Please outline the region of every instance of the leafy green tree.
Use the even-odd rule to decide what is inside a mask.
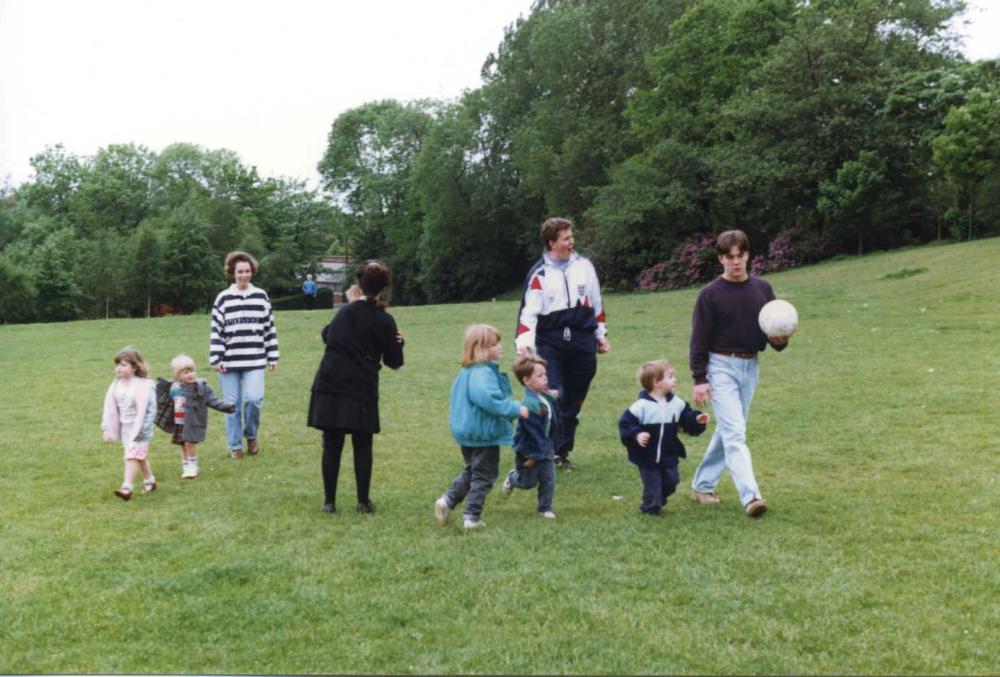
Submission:
[[[820,212],[830,218],[838,227],[853,233],[859,255],[864,254],[865,232],[869,230],[882,203],[881,199],[889,185],[886,160],[876,152],[862,151],[857,159],[845,162],[837,173],[835,179],[821,181],[818,205]]]
[[[164,255],[160,237],[151,224],[145,223],[134,232],[129,248],[130,258],[130,278],[135,294],[143,304],[145,317],[150,317],[153,303],[166,285],[166,275]]]
[[[934,162],[943,172],[949,183],[955,188],[958,198],[957,206],[965,215],[966,238],[973,239],[976,229],[976,209],[981,190],[988,180],[1000,173],[1000,88],[987,91],[973,89],[969,94],[967,104],[952,109],[945,118],[944,131],[933,140]]]
[[[414,172],[414,184],[421,200],[424,217],[419,251],[420,273],[418,280],[429,302],[488,298],[514,285],[519,281],[524,253],[518,239],[516,203],[512,199],[516,192],[516,183],[509,168],[490,144],[490,137],[484,131],[488,114],[480,93],[469,93],[459,103],[441,110],[418,156]]]
[[[37,296],[37,292],[31,281],[29,273],[15,265],[4,257],[0,257],[0,289],[4,290],[0,297],[0,320],[4,323],[13,323],[26,322],[32,320],[34,316],[34,307]]]
[[[318,167],[326,191],[343,205],[353,216],[355,221],[351,247],[356,258],[378,257],[387,261],[393,272],[394,297],[405,302],[417,302],[423,298],[417,280],[417,251],[420,239],[421,213],[411,183],[413,165],[432,122],[430,102],[404,104],[388,100],[370,103],[343,113],[334,122],[329,135],[327,149]]]

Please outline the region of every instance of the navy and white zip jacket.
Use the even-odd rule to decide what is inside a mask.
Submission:
[[[681,398],[671,393],[667,395],[665,402],[658,402],[645,391],[641,391],[637,400],[620,416],[619,423],[620,439],[628,451],[629,460],[636,465],[647,466],[660,463],[665,460],[671,465],[676,466],[679,458],[686,457],[686,451],[677,434],[678,426],[692,436],[700,435],[707,427],[697,421],[700,411],[694,410]],[[649,442],[644,448],[637,443],[636,436],[642,432],[648,432],[651,436]]]
[[[271,306],[267,292],[250,284],[246,290],[240,290],[234,283],[216,297],[212,310],[209,360],[212,367],[220,363],[228,371],[240,371],[264,368],[269,363],[277,363],[279,358],[278,343]]]
[[[555,458],[555,451],[553,441],[554,428],[558,428],[558,423],[554,423],[555,402],[548,394],[537,394],[529,389],[525,389],[522,404],[528,408],[530,412],[528,418],[519,419],[516,432],[513,439],[513,446],[516,451],[526,458],[544,461]]]
[[[593,335],[595,339],[604,338],[607,333],[599,280],[592,263],[585,257],[573,251],[565,266],[557,265],[547,251],[540,260],[533,265],[526,276],[516,330],[516,348],[535,348],[537,339],[549,336],[550,340],[562,342],[565,329],[573,332],[585,332]]]

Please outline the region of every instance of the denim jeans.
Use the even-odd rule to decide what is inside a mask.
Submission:
[[[746,443],[746,422],[753,395],[758,383],[758,360],[724,356],[710,353],[707,377],[712,391],[711,402],[716,421],[716,429],[710,441],[704,457],[695,472],[692,482],[693,489],[700,492],[713,492],[724,469],[729,469],[743,506],[761,495],[753,473],[750,451]]]
[[[508,477],[513,487],[521,489],[530,489],[538,485],[537,498],[537,512],[552,511],[552,502],[555,486],[555,464],[552,458],[537,462],[532,468],[524,468],[523,463],[523,458],[518,454],[515,468],[508,473]]]
[[[463,470],[458,474],[444,494],[446,502],[452,509],[464,500],[466,501],[464,512],[465,518],[477,522],[481,515],[486,496],[491,490],[498,476],[499,462],[499,446],[481,447],[461,447],[465,465]]]
[[[253,440],[257,438],[261,410],[263,403],[265,388],[265,369],[255,369],[242,371],[227,371],[219,374],[220,386],[223,399],[236,405],[235,413],[225,415],[228,448],[231,450],[244,448],[243,438]]]

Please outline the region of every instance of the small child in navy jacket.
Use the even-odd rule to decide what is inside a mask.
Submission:
[[[651,515],[659,515],[669,496],[674,493],[680,480],[678,465],[679,458],[686,457],[686,451],[677,434],[678,426],[691,435],[701,435],[710,419],[709,414],[694,410],[672,392],[678,383],[672,366],[666,359],[645,363],[638,371],[638,379],[643,389],[638,398],[621,416],[619,422],[620,439],[627,449],[629,460],[637,466],[643,483],[642,512]]]
[[[530,413],[528,417],[520,419],[513,441],[515,453],[515,468],[509,472],[502,485],[503,496],[510,496],[514,488],[529,489],[537,486],[537,511],[542,518],[554,519],[557,515],[551,510],[555,484],[555,450],[553,440],[557,435],[558,417],[554,398],[559,392],[548,390],[547,361],[533,354],[519,356],[511,369],[525,389],[523,403]]]

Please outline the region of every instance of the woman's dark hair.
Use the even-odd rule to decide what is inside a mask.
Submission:
[[[369,301],[383,307],[385,306],[376,298],[390,285],[390,269],[382,260],[370,259],[361,263],[357,269],[356,274],[357,282],[362,291]]]
[[[237,250],[229,253],[225,260],[224,269],[228,276],[235,277],[235,268],[238,263],[245,262],[250,264],[252,275],[257,272],[259,265],[257,260],[251,255],[245,252]]]

